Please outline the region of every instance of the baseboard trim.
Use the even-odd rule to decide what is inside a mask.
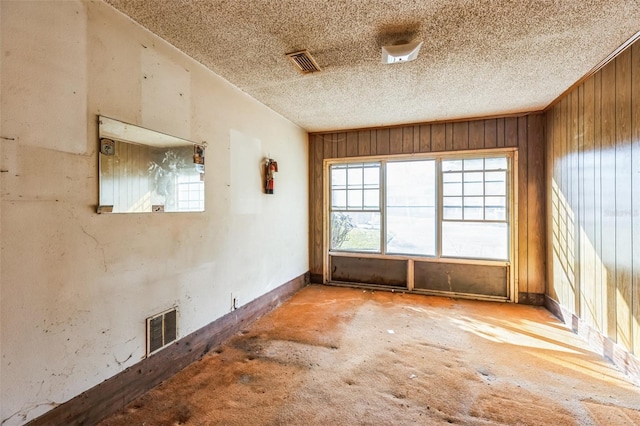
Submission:
[[[546,295],[544,306],[552,313],[573,330],[577,334],[587,341],[594,350],[603,356],[608,359],[630,378],[636,385],[640,386],[640,360],[623,347],[619,345],[561,305],[555,300]]]
[[[321,274],[317,274],[311,273],[310,276],[310,282],[316,284],[323,284],[323,275]]]
[[[534,293],[518,292],[518,304],[538,306],[544,306],[545,302],[545,295],[541,293]]]
[[[216,320],[200,329],[184,337],[165,349],[143,360],[66,402],[28,423],[28,425],[91,425],[120,410],[124,409],[127,404],[197,360],[260,317],[273,310],[309,283],[309,273],[305,273]]]

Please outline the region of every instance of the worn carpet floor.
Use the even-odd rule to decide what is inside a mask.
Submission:
[[[609,362],[589,350],[588,346],[543,308],[510,304],[473,301],[313,285],[305,288],[275,311],[261,319],[214,351],[130,404],[125,410],[102,421],[101,426],[128,425],[427,425],[450,424],[475,425],[640,425],[640,387],[635,386]]]

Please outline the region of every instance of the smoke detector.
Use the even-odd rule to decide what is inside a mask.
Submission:
[[[385,64],[389,64],[407,62],[412,61],[416,59],[423,42],[419,42],[415,43],[412,43],[388,46],[382,46],[382,62]]]

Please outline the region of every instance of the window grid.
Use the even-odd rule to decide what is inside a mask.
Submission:
[[[380,211],[380,163],[352,163],[331,166],[331,173],[332,182],[331,191],[331,212],[361,211],[376,212]],[[340,174],[344,174],[344,183],[334,184],[336,178],[342,181]]]
[[[448,165],[454,170],[442,170],[443,193],[443,221],[451,222],[460,221],[496,222],[501,223],[507,222],[508,213],[507,198],[507,168],[505,160],[504,166],[487,168],[487,160],[496,160],[496,158],[483,158],[470,160],[444,160],[450,163],[461,163],[459,168],[454,165]],[[504,208],[503,219],[487,219],[487,208]],[[496,183],[502,184],[501,192],[487,194],[487,185]],[[448,193],[447,188],[458,182],[461,188],[458,192]],[[446,209],[460,208],[460,215],[447,215]],[[479,209],[480,216],[472,216],[466,211],[473,208]],[[503,174],[503,179],[499,180],[488,179],[497,173]],[[494,202],[501,200],[500,205],[488,205],[488,199]],[[466,179],[468,175],[480,177],[479,180]],[[480,189],[479,193],[470,189],[474,184]],[[468,166],[466,162],[472,162],[475,166]],[[459,202],[453,205],[446,203],[455,201]],[[459,176],[459,181],[451,178]]]

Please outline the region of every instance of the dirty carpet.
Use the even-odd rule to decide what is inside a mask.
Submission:
[[[471,301],[419,295],[313,285],[305,288],[276,310],[265,316],[215,350],[131,403],[124,410],[104,420],[101,426],[132,425],[379,425],[640,425],[640,389],[610,363],[590,350],[586,344],[543,308],[491,302]]]

